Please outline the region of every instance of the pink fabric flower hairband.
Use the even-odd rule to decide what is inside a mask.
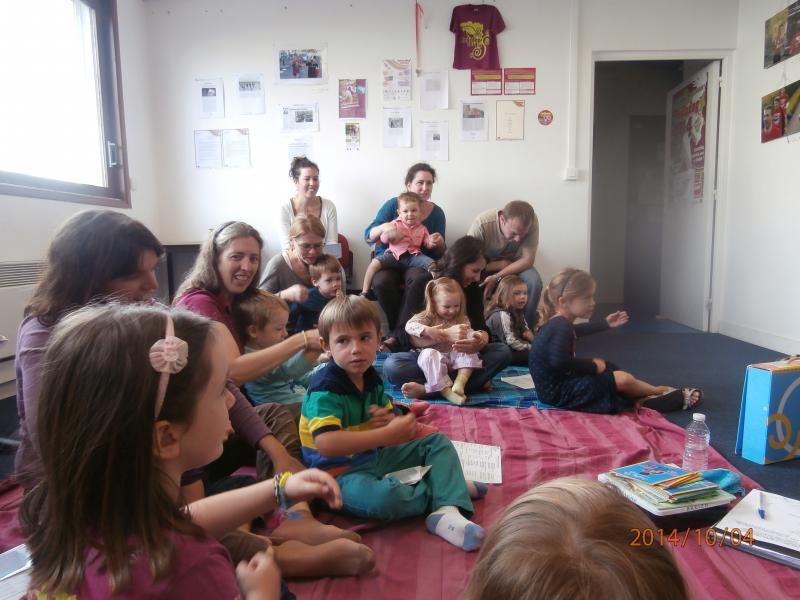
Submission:
[[[151,347],[149,355],[151,365],[155,371],[161,373],[157,393],[155,408],[155,417],[157,418],[163,405],[170,375],[179,373],[185,366],[188,360],[188,344],[183,340],[174,336],[174,324],[171,316],[167,314],[165,337],[155,342]]]

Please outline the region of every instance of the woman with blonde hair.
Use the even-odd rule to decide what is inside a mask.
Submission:
[[[662,544],[631,546],[636,532],[655,528],[653,522],[615,490],[595,481],[565,478],[541,484],[517,498],[505,511],[484,542],[469,582],[466,594],[467,600],[590,600],[597,598],[613,598],[617,600],[685,600],[688,596],[686,585],[672,553]]]

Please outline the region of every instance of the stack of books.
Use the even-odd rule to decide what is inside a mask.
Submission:
[[[624,496],[653,515],[664,516],[704,509],[729,504],[735,497],[720,489],[717,484],[703,479],[699,473],[687,471],[676,466],[649,461],[639,463],[619,468],[599,475],[597,480],[615,486]]]

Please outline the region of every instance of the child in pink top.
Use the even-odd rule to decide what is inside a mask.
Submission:
[[[373,258],[369,265],[365,274],[362,295],[369,295],[374,275],[383,268],[405,271],[407,268],[416,267],[428,269],[434,259],[422,253],[422,248],[430,249],[434,246],[430,241],[430,235],[426,227],[422,223],[420,208],[421,199],[415,192],[404,192],[397,197],[398,218],[383,225],[384,229],[381,234],[380,240],[388,245],[388,249],[380,256]]]

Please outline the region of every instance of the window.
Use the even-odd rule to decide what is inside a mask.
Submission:
[[[125,164],[123,118],[118,76],[116,5],[114,0],[4,0],[0,20],[0,83],[3,89],[0,95],[0,193],[123,207],[130,206],[127,169]]]

